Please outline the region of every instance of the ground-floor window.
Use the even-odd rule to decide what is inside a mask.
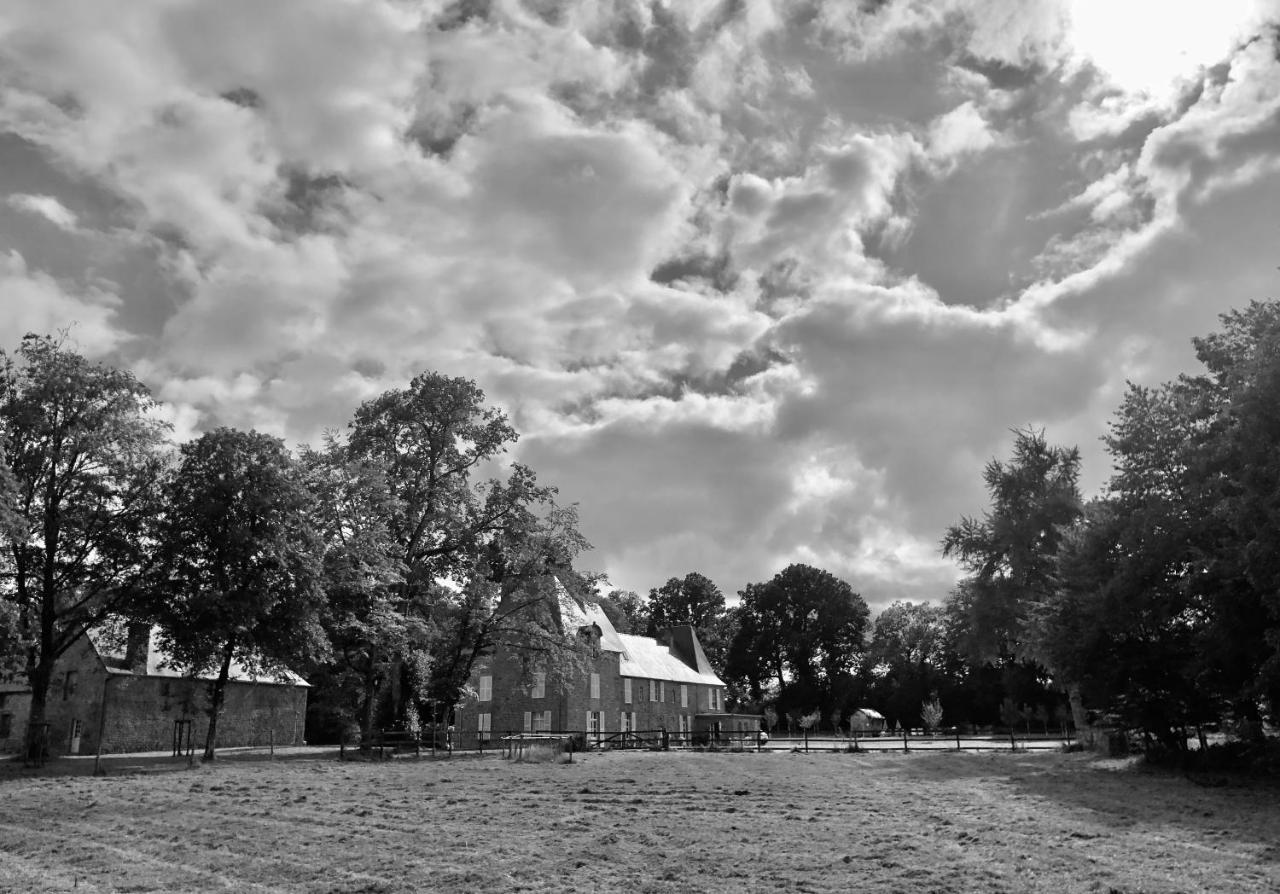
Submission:
[[[479,713],[477,723],[478,737],[480,741],[488,741],[491,733],[492,719],[491,713]]]
[[[635,712],[624,711],[620,713],[620,730],[627,733],[634,732],[636,728],[635,719]]]

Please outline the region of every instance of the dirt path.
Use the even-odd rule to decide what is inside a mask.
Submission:
[[[310,892],[491,891],[595,891],[1122,892],[1275,892],[1280,884],[1280,791],[1236,786],[1213,788],[1082,755],[1013,755],[659,754],[594,755],[571,765],[514,764],[492,759],[367,764],[318,761],[235,763],[183,772],[133,776],[12,778],[0,783],[0,891],[287,891]]]

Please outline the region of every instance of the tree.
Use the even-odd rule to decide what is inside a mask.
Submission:
[[[571,560],[587,545],[576,529],[576,511],[555,505],[556,489],[539,485],[531,468],[513,462],[505,480],[471,481],[474,472],[495,462],[518,437],[501,410],[485,406],[483,391],[467,379],[426,372],[414,378],[407,388],[391,390],[359,407],[351,421],[348,442],[350,459],[377,465],[385,477],[389,498],[386,522],[390,563],[398,569],[399,579],[390,588],[396,611],[416,614],[431,632],[430,641],[418,645],[429,653],[431,669],[430,698],[451,710],[477,659],[499,641],[521,642],[535,652],[550,645],[538,632],[550,617],[557,590],[546,575],[552,568],[572,583]]]
[[[290,663],[323,657],[328,645],[320,620],[324,605],[322,585],[324,543],[312,524],[313,495],[306,489],[301,471],[279,440],[259,433],[220,428],[182,446],[179,466],[165,489],[166,510],[160,522],[161,558],[153,597],[162,635],[176,663],[193,674],[214,673],[209,689],[209,720],[203,760],[215,759],[217,725],[233,660],[254,673],[268,676]]]
[[[655,636],[663,629],[679,625],[692,626],[712,666],[719,671],[724,669],[726,652],[732,634],[725,629],[726,613],[724,596],[716,584],[698,572],[690,572],[683,578],[670,577],[662,587],[650,590],[647,606],[648,610],[647,636]]]
[[[919,707],[934,693],[952,688],[962,662],[951,647],[946,610],[943,606],[899,601],[886,608],[876,617],[867,654],[867,664],[870,670],[872,701],[888,716],[907,726],[920,725]]]
[[[601,598],[600,603],[619,633],[633,633],[641,631],[647,631],[649,623],[648,609],[645,600],[635,591],[613,590],[605,597]]]
[[[794,563],[765,584],[750,584],[740,592],[739,627],[729,651],[729,673],[749,680],[756,696],[767,673],[778,681],[781,703],[788,705],[817,701],[825,707],[833,682],[858,666],[863,654],[869,614],[865,601],[847,583],[822,570]]]
[[[155,406],[147,389],[128,372],[88,361],[53,338],[28,335],[13,354],[0,352],[0,443],[6,465],[0,481],[4,494],[3,557],[0,561],[0,598],[6,605],[4,625],[22,653],[21,662],[32,690],[27,748],[35,749],[45,723],[48,694],[56,660],[91,629],[135,599],[149,560],[145,524],[154,514],[156,494],[164,466],[162,447],[168,428],[152,415]]]
[[[1221,315],[1222,330],[1192,341],[1209,376],[1180,381],[1203,395],[1201,406],[1214,410],[1205,441],[1204,480],[1212,489],[1217,518],[1223,519],[1230,534],[1215,555],[1217,577],[1235,584],[1217,588],[1214,617],[1218,643],[1228,655],[1243,659],[1237,663],[1236,675],[1252,666],[1252,679],[1234,696],[1238,709],[1256,719],[1256,700],[1265,698],[1273,715],[1280,718],[1280,460],[1274,447],[1280,440],[1280,301],[1251,302],[1247,309]]]
[[[300,462],[314,500],[312,518],[324,545],[324,586],[327,600],[322,622],[333,649],[333,661],[314,667],[310,678],[313,688],[308,705],[309,713],[327,713],[343,732],[350,720],[358,718],[362,741],[369,741],[375,724],[378,696],[395,670],[397,657],[411,653],[415,646],[431,638],[421,611],[404,611],[393,590],[403,579],[386,521],[391,513],[389,489],[380,464],[352,458],[346,445],[330,432],[322,450],[303,449]]]
[[[1036,620],[1037,612],[1054,594],[1057,549],[1066,531],[1082,513],[1078,485],[1080,459],[1078,450],[1049,445],[1042,430],[1016,430],[1012,458],[1007,462],[989,460],[983,476],[992,503],[980,518],[966,517],[948,529],[941,544],[944,556],[956,558],[969,574],[951,597],[957,614],[965,617],[964,645],[971,658],[1008,665],[1021,660],[1046,661],[1045,639]],[[1079,726],[1084,726],[1084,712],[1076,680],[1063,680],[1072,695],[1072,704]]]
[[[648,601],[648,635],[653,636],[660,630],[678,625],[690,625],[698,629],[706,629],[724,611],[725,603],[723,592],[710,580],[698,572],[690,572],[683,578],[670,577],[662,587],[650,590]]]

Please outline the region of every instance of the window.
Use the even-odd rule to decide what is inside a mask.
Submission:
[[[665,681],[658,681],[658,702],[665,702]]]
[[[681,708],[688,708],[688,684],[680,684],[680,698]]]
[[[648,682],[649,694],[649,701],[651,702],[656,701],[657,684],[655,680],[650,679]]]
[[[77,670],[70,670],[65,673],[63,691],[63,699],[66,700],[75,693],[76,687]]]
[[[632,678],[623,678],[623,703],[632,703]]]
[[[545,694],[546,676],[545,672],[535,672],[533,675],[533,684],[531,698],[544,698]]]
[[[533,716],[534,732],[551,732],[551,710],[545,710],[540,712],[534,712]]]
[[[523,731],[527,733],[533,732],[533,712],[529,711],[525,711],[523,714]]]
[[[602,732],[601,715],[599,711],[586,711],[587,729],[587,733],[593,736]]]
[[[490,737],[492,721],[492,717],[491,713],[479,713],[477,722],[478,738],[481,741],[488,741]]]
[[[679,730],[682,735],[689,733],[689,720],[688,716],[683,714],[679,716]]]
[[[481,675],[479,678],[479,689],[478,700],[482,702],[492,701],[492,697],[493,679],[492,675]]]
[[[624,711],[620,713],[620,731],[626,733],[635,732],[635,716],[634,712]]]
[[[710,694],[710,706],[712,711],[720,711],[719,690],[713,687],[709,690]]]
[[[12,727],[13,713],[0,713],[0,739],[7,738],[12,735]]]
[[[597,673],[590,673],[590,692],[589,697],[593,699],[598,699],[600,696],[600,675]]]

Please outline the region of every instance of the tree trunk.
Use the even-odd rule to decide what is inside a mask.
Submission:
[[[28,762],[39,763],[47,756],[44,752],[48,744],[43,734],[47,715],[48,694],[52,673],[52,668],[49,662],[41,662],[27,675],[32,689],[30,708],[26,733],[25,754]]]
[[[1086,748],[1092,748],[1095,744],[1095,736],[1094,731],[1088,721],[1079,686],[1075,684],[1070,684],[1067,689],[1068,698],[1076,733],[1077,741]]]
[[[205,747],[202,762],[214,761],[217,737],[217,723],[223,707],[226,683],[229,677],[229,670],[235,646],[235,638],[231,637],[223,649],[223,660],[217,677],[212,685],[210,694],[209,721]]]
[[[361,724],[361,746],[372,740],[372,732],[375,719],[375,713],[377,689],[377,650],[375,646],[370,652],[369,664],[365,674],[364,685],[364,700]]]

